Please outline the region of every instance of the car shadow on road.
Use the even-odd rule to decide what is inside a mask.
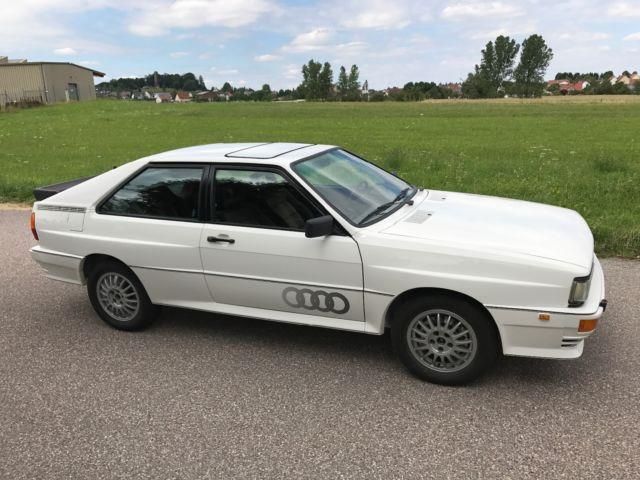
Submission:
[[[161,314],[152,327],[156,332],[173,336],[196,336],[215,337],[225,343],[248,347],[265,347],[273,351],[300,352],[315,356],[330,355],[334,362],[342,357],[346,361],[355,361],[369,367],[372,363],[378,370],[404,370],[393,352],[389,333],[379,336],[269,321],[164,307]],[[563,386],[582,373],[583,366],[581,361],[566,361],[500,356],[493,368],[470,387],[482,388],[518,384],[552,385]]]

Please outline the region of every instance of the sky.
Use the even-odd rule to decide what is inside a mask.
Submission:
[[[559,71],[607,71],[640,70],[640,0],[506,0],[502,1],[436,0],[335,0],[313,1],[291,0],[0,0],[2,4],[0,35],[0,55],[37,61],[60,61],[77,63],[106,73],[106,79],[143,76],[154,71],[176,73],[192,72],[203,77],[208,87],[220,87],[226,80],[235,86],[261,87],[266,82],[276,89],[296,87],[301,81],[301,66],[311,58],[332,63],[336,80],[339,67],[357,64],[361,72],[360,81],[368,80],[372,89],[401,86],[410,81],[454,82],[463,80],[480,59],[480,52],[486,43],[501,34],[513,36],[520,42],[532,33],[542,34],[555,54],[547,75],[550,79]]]

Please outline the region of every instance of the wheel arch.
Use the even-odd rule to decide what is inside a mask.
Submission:
[[[401,305],[411,299],[419,297],[426,297],[436,295],[445,295],[454,298],[466,301],[483,311],[489,319],[495,336],[502,352],[502,340],[499,328],[495,320],[487,308],[480,302],[476,299],[466,294],[452,290],[439,288],[433,288],[426,287],[422,288],[415,288],[404,292],[396,296],[387,308],[384,319],[385,328],[391,328],[394,321],[394,316]]]
[[[112,262],[117,263],[125,267],[133,273],[140,282],[140,280],[136,274],[122,261],[115,257],[105,254],[99,254],[95,253],[86,256],[81,260],[79,268],[81,281],[83,285],[87,283],[88,278],[94,268],[98,265],[103,262]]]

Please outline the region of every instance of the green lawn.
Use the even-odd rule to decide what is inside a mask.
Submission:
[[[97,173],[151,153],[192,145],[217,142],[284,141],[339,144],[394,171],[416,184],[430,188],[512,197],[560,205],[577,210],[588,220],[596,238],[599,253],[640,257],[640,103],[631,101],[575,101],[568,98],[534,102],[456,102],[343,104],[337,103],[194,104],[178,105],[117,101],[102,101],[46,107],[0,114],[0,201],[30,201],[32,187]]]

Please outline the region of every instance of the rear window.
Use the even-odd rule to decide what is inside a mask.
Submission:
[[[178,168],[160,167],[149,167],[116,191],[99,209],[99,213],[183,220],[195,220],[199,218],[198,203],[199,195],[203,172],[203,167],[182,167]]]

